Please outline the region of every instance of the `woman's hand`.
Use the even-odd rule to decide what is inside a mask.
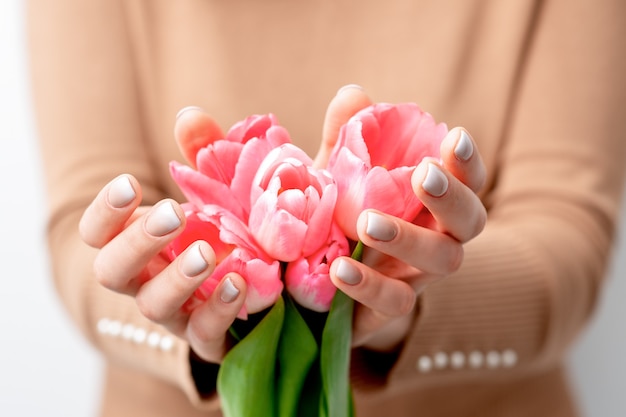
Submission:
[[[339,258],[331,265],[331,278],[337,287],[356,301],[353,329],[353,345],[381,351],[391,351],[405,339],[414,321],[417,297],[428,285],[453,273],[460,267],[463,259],[463,244],[478,235],[482,230],[486,221],[486,210],[476,194],[485,181],[485,169],[475,143],[463,128],[453,128],[441,143],[441,161],[426,159],[419,164],[412,175],[412,187],[416,195],[430,211],[436,223],[429,228],[421,227],[395,217],[373,210],[365,210],[359,217],[357,224],[358,237],[367,246],[361,263],[346,257]],[[339,127],[355,113],[372,103],[361,88],[350,86],[339,91],[329,106],[324,130],[322,147],[315,162],[323,167],[337,136]]]
[[[141,199],[141,186],[132,175],[121,175],[105,186],[86,210],[81,220],[79,228],[82,239],[91,246],[100,249],[94,264],[95,277],[105,288],[134,297],[140,312],[151,321],[162,325],[178,336],[188,341],[193,352],[207,362],[220,363],[230,346],[227,332],[243,305],[246,295],[246,284],[243,278],[237,274],[227,274],[209,299],[198,305],[187,302],[194,292],[215,268],[215,255],[210,245],[203,241],[196,241],[171,263],[160,255],[165,246],[181,233],[185,226],[185,216],[179,204],[167,198],[153,206],[139,206]],[[188,134],[189,130],[181,129],[178,134]]]

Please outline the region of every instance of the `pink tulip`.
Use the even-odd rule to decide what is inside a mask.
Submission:
[[[233,272],[240,274],[247,282],[247,296],[243,307],[237,317],[244,319],[250,314],[262,311],[274,304],[281,294],[284,286],[281,277],[280,262],[272,260],[268,261],[259,258],[242,248],[236,248],[223,262],[219,263],[213,273],[196,291],[195,296],[202,300],[206,300],[212,294],[220,280],[228,273]]]
[[[224,208],[214,205],[204,205],[200,211],[191,204],[185,204],[187,219],[185,230],[167,247],[166,251],[171,260],[178,255],[191,243],[200,239],[207,241],[213,248],[216,254],[217,266],[213,273],[204,282],[187,303],[186,308],[192,308],[209,297],[215,289],[220,280],[229,272],[238,273],[247,281],[248,291],[245,303],[239,317],[244,319],[247,313],[256,313],[272,305],[281,294],[284,287],[281,276],[280,263],[265,253],[256,243],[245,224],[238,218]]]
[[[376,209],[406,220],[413,221],[424,207],[412,191],[410,178],[415,167],[426,156],[439,157],[439,146],[448,130],[444,123],[437,124],[430,114],[422,111],[416,104],[410,103],[395,105],[383,103],[373,105],[359,112],[341,129],[338,140],[329,160],[328,168],[337,183],[338,195],[335,213],[335,220],[347,236],[354,240],[358,239],[356,232],[356,220],[361,211],[368,209]]]
[[[305,152],[291,144],[285,144],[271,151],[261,165],[253,181],[251,192],[252,206],[248,223],[250,231],[263,250],[272,257],[281,261],[288,262],[304,257],[308,257],[317,252],[328,242],[332,221],[332,217],[337,196],[336,186],[327,172],[312,167],[312,161]]]
[[[233,126],[224,139],[215,141],[198,151],[196,159],[197,170],[174,161],[170,165],[170,171],[174,181],[178,184],[188,201],[200,207],[207,204],[216,204],[230,211],[242,220],[246,220],[250,209],[250,185],[255,174],[264,157],[274,148],[290,141],[289,133],[280,125],[272,114],[251,116]]]
[[[284,277],[287,290],[299,305],[317,312],[325,312],[329,310],[336,291],[335,285],[331,282],[329,274],[329,265],[339,256],[349,255],[349,246],[346,238],[337,226],[333,225],[330,242],[308,258],[303,257],[288,264]]]
[[[206,215],[194,205],[190,203],[185,203],[181,205],[184,210],[186,218],[186,226],[183,232],[172,242],[166,248],[166,254],[170,261],[179,255],[192,243],[199,240],[203,240],[209,243],[215,252],[216,262],[220,262],[233,251],[235,245],[225,243],[221,241],[219,237],[220,231],[218,227],[208,219]]]

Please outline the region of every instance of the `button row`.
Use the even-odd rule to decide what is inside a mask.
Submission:
[[[161,334],[155,331],[149,333],[143,328],[135,326],[129,323],[123,323],[119,321],[106,318],[101,318],[97,324],[97,329],[100,334],[116,337],[138,344],[146,343],[151,348],[157,348],[163,351],[170,351],[174,345],[174,339],[170,336]]]
[[[517,353],[510,348],[500,352],[495,350],[489,351],[485,353],[476,350],[472,351],[467,354],[460,351],[456,351],[449,354],[445,352],[438,352],[433,355],[424,355],[419,358],[416,365],[418,371],[422,373],[427,373],[436,370],[443,370],[449,368],[454,370],[458,370],[467,366],[471,369],[479,369],[483,367],[489,369],[506,368],[510,368],[516,365],[518,360]]]

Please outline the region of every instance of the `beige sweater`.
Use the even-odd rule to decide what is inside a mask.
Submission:
[[[182,199],[167,170],[170,159],[182,160],[172,137],[174,116],[183,106],[198,105],[210,112],[225,128],[252,113],[274,113],[299,145],[313,154],[318,144],[325,107],[338,88],[348,82],[363,85],[375,101],[416,102],[439,121],[467,127],[478,143],[488,169],[488,185],[481,195],[490,215],[485,231],[467,246],[462,270],[424,292],[419,316],[397,360],[387,367],[360,350],[354,353],[353,376],[358,416],[576,416],[562,367],[563,356],[594,310],[611,248],[622,187],[626,141],[624,137],[626,53],[626,3],[621,0],[487,1],[349,0],[290,1],[282,0],[131,0],[30,0],[28,10],[34,96],[50,202],[49,242],[58,293],[80,329],[102,353],[108,364],[102,408],[102,416],[218,416],[218,399],[200,400],[190,375],[188,345],[140,316],[132,299],[101,288],[92,277],[94,251],[80,241],[76,226],[84,209],[103,185],[122,172],[133,173],[143,185],[146,204],[167,196]]]

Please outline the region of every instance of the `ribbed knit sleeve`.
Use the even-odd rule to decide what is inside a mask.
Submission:
[[[416,325],[388,378],[390,388],[404,389],[408,386],[478,381],[482,379],[513,378],[555,367],[593,312],[608,261],[621,199],[626,151],[623,124],[626,90],[622,79],[626,70],[626,54],[621,41],[626,38],[626,6],[620,1],[589,2],[557,0],[543,3],[537,13],[534,34],[528,41],[528,57],[520,70],[518,85],[497,167],[496,180],[486,199],[490,217],[484,232],[466,246],[465,262],[457,273],[432,286],[423,294]]]
[[[48,232],[54,279],[59,295],[71,316],[89,340],[112,362],[143,371],[176,385],[187,393],[193,403],[200,403],[190,371],[188,344],[141,316],[132,298],[113,293],[100,286],[94,278],[93,263],[96,251],[82,242],[78,234],[78,223],[83,211],[105,184],[120,173],[128,172],[136,176],[142,185],[145,204],[153,203],[165,196],[155,181],[152,164],[137,93],[136,79],[122,1],[86,2],[69,0],[56,2],[34,1],[29,2],[29,36],[34,97],[50,207]],[[204,403],[203,407],[216,409],[216,399]]]

